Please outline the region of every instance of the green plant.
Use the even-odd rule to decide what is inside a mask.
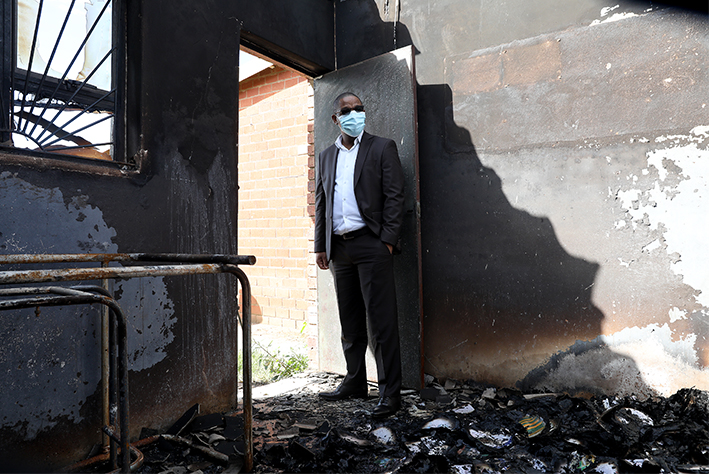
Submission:
[[[277,380],[290,377],[307,369],[308,365],[308,359],[306,355],[297,353],[293,351],[288,355],[282,355],[277,351],[275,355],[270,355],[270,357],[266,359],[266,367],[274,376],[273,380]]]
[[[287,378],[304,371],[308,368],[309,362],[307,355],[292,350],[290,354],[282,355],[280,351],[271,349],[270,344],[266,347],[256,342],[255,341],[252,351],[252,381],[256,383],[268,383]],[[243,373],[243,357],[240,352],[238,364],[238,372],[240,379]]]

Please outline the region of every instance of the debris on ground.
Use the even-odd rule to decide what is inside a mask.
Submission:
[[[642,400],[631,397],[587,397],[564,394],[525,394],[514,389],[489,387],[477,383],[448,380],[442,385],[429,377],[427,387],[420,391],[409,390],[402,393],[402,408],[396,415],[384,420],[375,420],[369,415],[377,400],[376,388],[371,387],[369,400],[322,401],[317,392],[334,390],[343,378],[332,374],[312,373],[299,375],[309,383],[294,384],[294,391],[262,399],[254,398],[254,473],[301,472],[364,473],[379,472],[426,473],[431,472],[462,473],[623,473],[650,472],[709,473],[709,393],[694,389],[684,389],[667,398],[659,397]],[[242,466],[243,440],[243,421],[238,414],[196,416],[174,435],[192,444],[188,445],[162,439],[142,448],[146,462],[138,472],[169,474],[239,472]],[[208,456],[212,450],[223,455],[222,461]]]
[[[144,429],[141,436],[144,445],[139,447],[144,457],[143,464],[137,472],[150,473],[177,474],[195,473],[199,474],[216,473],[238,474],[243,466],[244,440],[244,417],[235,415],[211,414],[196,416],[199,411],[199,405],[194,405],[165,434],[159,434]]]

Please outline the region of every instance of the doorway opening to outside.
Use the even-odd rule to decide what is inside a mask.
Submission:
[[[238,217],[238,239],[239,253],[257,256],[257,264],[245,270],[252,284],[252,312],[254,341],[276,344],[270,351],[287,355],[293,351],[306,351],[311,367],[318,367],[317,282],[313,250],[314,205],[315,183],[313,125],[314,121],[312,80],[307,77],[266,57],[242,47],[240,58],[239,99],[239,142],[238,165],[239,194]]]

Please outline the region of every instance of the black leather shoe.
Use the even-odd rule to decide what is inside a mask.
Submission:
[[[379,400],[377,406],[373,410],[371,414],[373,418],[385,418],[396,413],[400,409],[401,403],[400,397],[393,397],[381,397]]]
[[[334,391],[330,392],[321,392],[317,395],[321,398],[328,401],[338,401],[353,398],[357,398],[366,399],[368,396],[368,389],[365,385],[363,388],[356,389],[352,389],[341,385]]]

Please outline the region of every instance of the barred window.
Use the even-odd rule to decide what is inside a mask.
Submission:
[[[120,0],[3,0],[3,48],[5,53],[3,62],[2,115],[0,119],[0,137],[3,148],[23,149],[34,152],[77,156],[96,159],[110,160],[117,157],[115,124],[117,97],[116,69],[123,67],[115,38],[121,37],[114,34],[116,19],[113,11]]]

